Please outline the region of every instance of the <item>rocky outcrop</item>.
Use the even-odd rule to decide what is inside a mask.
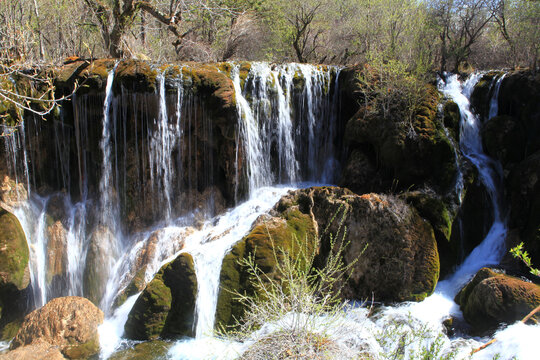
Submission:
[[[357,195],[346,189],[335,187],[319,187],[290,192],[279,201],[273,209],[270,218],[260,218],[251,231],[243,240],[236,244],[224,260],[220,278],[222,286],[218,299],[217,324],[230,324],[232,317],[243,314],[241,304],[233,302],[234,296],[226,289],[248,294],[254,290],[249,287],[250,275],[239,263],[251,254],[258,267],[271,278],[275,272],[276,260],[274,248],[290,249],[295,238],[303,242],[313,242],[316,236],[320,237],[320,242],[306,244],[318,254],[320,264],[330,252],[331,236],[348,244],[343,254],[343,260],[346,265],[351,264],[350,277],[343,285],[342,294],[345,298],[363,300],[373,298],[377,301],[389,302],[411,300],[422,300],[433,291],[439,277],[439,259],[436,243],[431,225],[419,216],[416,210],[395,196],[373,194]]]
[[[459,304],[465,318],[471,325],[476,332],[483,332],[489,330],[493,330],[502,323],[510,324],[522,319],[540,304],[540,286],[514,277],[503,274],[487,268],[482,268],[475,276],[456,296],[455,301]],[[536,320],[540,319],[540,315],[535,315]]]
[[[13,332],[24,315],[26,310],[30,280],[28,263],[29,259],[29,251],[24,232],[17,218],[12,214],[0,208],[0,320],[0,339],[9,338],[13,336]]]
[[[0,360],[45,360],[43,359],[52,360],[64,360],[66,359],[62,354],[57,346],[54,346],[45,342],[39,342],[34,344],[23,346],[9,352],[0,356]]]
[[[391,188],[398,189],[418,188],[426,183],[439,190],[446,191],[453,185],[457,174],[456,159],[452,143],[445,132],[442,119],[440,119],[437,107],[439,103],[439,95],[434,87],[427,85],[422,91],[421,100],[415,113],[411,117],[405,113],[409,110],[398,107],[386,113],[374,110],[370,105],[360,106],[356,113],[346,122],[345,141],[349,147],[349,155],[346,164],[346,171],[339,184],[359,193],[385,191]],[[349,175],[362,172],[357,166],[363,166],[369,162],[368,170],[377,168],[377,177],[364,185],[356,178]],[[362,98],[373,96],[373,94],[364,94],[361,89],[356,89],[357,102],[363,104]],[[454,112],[448,110],[450,119],[455,119]],[[368,172],[364,177],[371,177]]]
[[[136,256],[136,259],[133,264],[133,275],[125,278],[130,280],[125,283],[120,285],[120,288],[123,288],[114,300],[114,307],[117,307],[124,303],[127,298],[144,290],[146,283],[145,277],[148,266],[151,265],[156,257],[156,252],[160,238],[164,234],[161,234],[163,230],[155,230],[150,236],[143,246],[138,252]],[[191,227],[185,227],[175,239],[168,238],[167,243],[170,253],[177,253],[183,248],[185,239],[195,231],[195,229]]]
[[[343,241],[350,242],[344,253],[345,264],[353,263],[350,279],[344,285],[343,292],[344,298],[364,300],[372,297],[377,301],[389,302],[411,300],[422,300],[432,292],[438,280],[440,268],[436,241],[431,225],[418,215],[417,211],[396,196],[374,194],[356,195],[344,189],[323,187],[297,191],[281,199],[274,209],[278,212],[290,203],[299,202],[301,211],[313,214],[321,235],[322,253],[331,250],[326,248],[330,236],[338,236],[340,223],[348,230]],[[345,212],[337,217],[340,209]],[[336,220],[343,216],[341,221]]]
[[[184,252],[173,261],[163,266],[153,279],[146,287],[133,306],[125,326],[125,337],[136,340],[151,340],[160,338],[171,338],[183,336],[193,336],[195,304],[197,292],[197,281],[192,256]]]
[[[10,345],[10,349],[14,350],[20,347],[43,342],[57,347],[64,356],[70,359],[84,359],[99,352],[99,342],[98,327],[104,320],[103,312],[86,299],[79,297],[63,297],[52,300],[43,307],[32,312],[25,317],[20,329]]]

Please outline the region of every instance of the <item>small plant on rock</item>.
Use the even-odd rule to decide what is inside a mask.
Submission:
[[[346,229],[342,226],[347,210],[343,211],[338,233],[341,236],[330,236],[330,250],[321,266],[317,266],[320,244],[319,238],[315,243],[300,239],[293,238],[293,248],[289,251],[274,246],[273,253],[278,268],[271,277],[260,269],[256,261],[256,254],[252,254],[239,262],[247,269],[252,279],[253,293],[249,295],[233,292],[246,310],[243,318],[239,320],[234,331],[227,330],[225,334],[243,342],[255,333],[259,340],[249,348],[242,358],[251,359],[321,359],[350,358],[349,354],[325,334],[331,326],[336,326],[348,304],[340,296],[341,287],[346,281],[355,262],[344,264],[343,253],[348,244],[346,240]]]

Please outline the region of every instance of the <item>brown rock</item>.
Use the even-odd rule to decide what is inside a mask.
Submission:
[[[494,329],[502,323],[510,324],[522,319],[531,311],[540,304],[540,286],[511,276],[496,272],[487,268],[482,268],[475,276],[457,295],[455,301],[459,304],[464,316],[465,320],[470,323],[475,331],[480,332]],[[539,316],[534,316],[538,320]]]
[[[22,183],[17,184],[14,180],[7,176],[5,176],[0,186],[0,203],[3,208],[11,212],[13,208],[17,206],[22,202],[28,200],[28,195],[27,191]]]
[[[45,342],[40,342],[38,343],[21,347],[18,348],[0,356],[0,360],[64,360],[66,359],[59,350],[57,346],[51,345]]]
[[[43,307],[27,315],[19,331],[13,340],[10,347],[12,350],[27,345],[44,342],[58,347],[62,354],[71,359],[87,358],[99,351],[99,344],[98,325],[104,321],[104,313],[85,298],[71,296],[53,299]]]
[[[328,246],[330,236],[343,238],[343,228],[347,229],[344,240],[349,243],[344,254],[345,263],[349,264],[355,261],[350,278],[343,290],[343,294],[346,298],[364,300],[373,296],[375,300],[388,302],[412,300],[419,301],[431,294],[438,280],[440,268],[438,250],[431,225],[419,216],[417,211],[396,196],[375,194],[356,195],[346,189],[334,187],[317,187],[291,192],[280,200],[273,210],[280,212],[297,203],[303,213],[312,213],[318,225],[318,230],[322,240],[322,254],[329,251]],[[340,218],[343,223],[340,227]]]
[[[66,230],[60,221],[56,221],[51,225],[47,227],[48,240],[47,249],[47,262],[48,266],[47,273],[47,278],[49,284],[55,276],[64,276],[67,265],[67,232]]]

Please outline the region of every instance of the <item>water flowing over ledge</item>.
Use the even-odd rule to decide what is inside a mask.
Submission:
[[[108,315],[100,330],[103,359],[108,358],[118,347],[131,345],[122,338],[125,323],[138,295],[131,295],[118,307],[118,300],[141,268],[148,283],[163,265],[185,251],[193,256],[198,282],[196,309],[195,338],[176,343],[168,352],[171,359],[235,358],[264,335],[279,329],[280,324],[267,324],[244,343],[229,343],[212,337],[221,263],[226,252],[247,233],[255,220],[270,209],[288,190],[320,183],[334,183],[341,167],[341,144],[336,139],[339,132],[339,69],[295,64],[273,65],[253,62],[247,70],[243,64],[231,64],[215,71],[220,81],[227,82],[232,92],[233,106],[220,108],[216,115],[207,104],[215,104],[217,94],[204,95],[201,90],[211,82],[208,73],[198,72],[197,76],[207,76],[203,86],[196,89],[196,70],[187,65],[159,70],[154,91],[141,95],[115,83],[115,77],[123,64],[115,63],[108,71],[104,97],[93,94],[79,95],[73,102],[74,127],[55,123],[55,145],[60,174],[56,175],[68,194],[39,197],[35,172],[28,168],[33,151],[23,129],[8,144],[9,163],[17,183],[26,183],[30,199],[19,206],[15,212],[25,231],[31,251],[31,274],[35,306],[40,307],[53,297],[68,295],[85,295],[93,298]],[[451,277],[439,283],[434,294],[422,302],[383,307],[374,318],[366,308],[351,309],[329,329],[321,318],[321,330],[354,353],[362,349],[377,354],[391,349],[391,344],[381,343],[375,336],[396,323],[406,323],[410,332],[427,331],[430,337],[411,342],[405,351],[410,355],[439,336],[445,353],[457,350],[460,359],[481,343],[476,339],[448,338],[441,322],[450,316],[462,317],[453,299],[461,286],[482,266],[497,264],[501,258],[507,231],[505,212],[502,208],[500,166],[483,153],[478,120],[470,108],[470,94],[480,75],[474,75],[462,85],[455,76],[450,76],[438,88],[458,104],[461,115],[460,146],[462,152],[477,168],[490,197],[494,220],[487,236]],[[499,353],[505,358],[515,355],[531,358],[528,348],[538,327],[515,324],[497,333],[498,345],[473,357],[480,359]],[[58,241],[49,232],[51,223],[61,223],[64,229],[65,257],[64,269],[54,274],[50,267],[51,246]],[[494,84],[494,94],[490,102],[490,117],[497,115],[497,96],[502,80],[501,76]],[[89,141],[91,136],[102,135],[98,147],[93,149]],[[51,209],[63,208],[66,216],[50,217]],[[77,159],[69,158],[69,148],[76,148]],[[39,132],[39,125],[33,123],[31,131]],[[67,163],[76,163],[77,175]],[[90,104],[97,105],[101,112],[91,110]],[[92,125],[97,119],[101,124],[98,130]],[[284,322],[302,314],[291,314]],[[211,348],[207,354],[201,348]]]

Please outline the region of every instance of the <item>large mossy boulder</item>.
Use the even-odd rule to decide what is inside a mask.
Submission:
[[[266,281],[278,280],[283,274],[277,269],[283,260],[283,256],[289,255],[293,257],[297,254],[301,247],[306,248],[310,251],[318,251],[316,247],[317,230],[311,216],[300,211],[298,205],[294,205],[282,212],[280,217],[263,217],[257,220],[249,234],[239,241],[224,258],[220,275],[220,289],[217,302],[216,325],[234,325],[235,319],[240,319],[244,313],[243,304],[238,301],[238,294],[253,296],[257,295],[252,278],[245,261],[252,256],[254,265],[266,275],[261,278]]]
[[[482,268],[474,277],[456,296],[455,301],[459,304],[465,318],[471,325],[474,331],[481,332],[495,329],[502,323],[510,324],[523,318],[527,315],[540,304],[540,286],[487,268]],[[535,318],[538,322],[540,315],[536,314]]]
[[[171,338],[194,335],[194,325],[195,305],[197,293],[197,280],[192,255],[183,252],[174,260],[161,268],[152,281],[148,284],[135,303],[128,317],[125,327],[125,336],[130,339],[139,340],[151,340],[160,338]]]
[[[29,251],[25,234],[17,218],[12,214],[1,208],[0,209],[0,339],[4,340],[13,337],[17,329],[19,323],[26,312],[29,290],[30,279],[29,272]]]
[[[30,279],[28,266],[29,252],[25,234],[17,218],[12,214],[0,208],[0,289],[7,287],[12,287],[19,290],[25,289],[29,284]]]
[[[230,291],[249,294],[253,292],[249,274],[240,261],[253,254],[257,266],[271,278],[275,273],[276,260],[274,248],[289,250],[294,238],[306,241],[315,241],[312,237],[318,236],[319,242],[314,242],[313,250],[317,256],[316,266],[320,266],[331,251],[332,238],[349,243],[342,255],[345,266],[352,263],[350,278],[343,285],[342,294],[345,298],[361,300],[373,298],[377,301],[390,302],[422,299],[431,294],[438,280],[440,268],[436,242],[431,225],[419,215],[415,209],[396,196],[369,194],[359,196],[346,189],[337,187],[316,187],[291,192],[280,199],[270,213],[271,217],[260,219],[246,237],[234,246],[224,260],[221,275],[222,289],[218,298],[217,324],[231,324],[234,318],[242,315],[242,305],[234,300],[235,296]]]
[[[350,243],[344,253],[344,263],[349,264],[355,262],[351,269],[350,279],[343,286],[343,296],[349,299],[364,300],[370,298],[384,302],[411,301],[420,301],[432,293],[439,278],[440,267],[436,241],[431,225],[419,215],[415,208],[396,196],[374,194],[356,195],[338,188],[315,188],[303,193],[297,193],[299,199],[308,196],[301,201],[305,204],[314,204],[304,209],[313,213],[317,222],[319,231],[322,235],[322,253],[327,252],[330,236],[339,236],[340,223],[347,229],[343,241]],[[341,209],[346,211],[339,215]]]
[[[53,299],[41,308],[34,311],[26,316],[17,334],[10,345],[11,350],[31,344],[46,343],[57,347],[66,358],[73,359],[85,359],[99,352],[99,341],[98,326],[104,321],[104,315],[102,311],[85,298],[71,296]]]

